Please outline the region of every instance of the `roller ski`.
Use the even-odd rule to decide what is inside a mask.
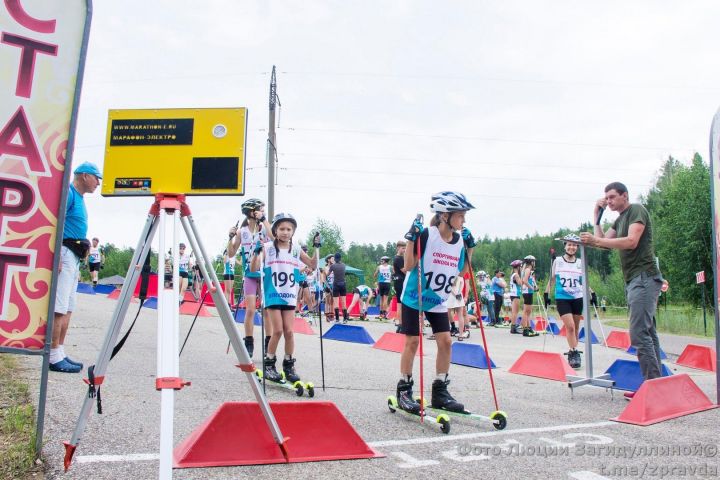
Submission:
[[[447,378],[444,380],[436,379],[432,385],[432,399],[429,406],[425,402],[425,407],[434,412],[479,420],[492,422],[495,429],[500,430],[504,429],[507,425],[507,415],[501,411],[495,411],[489,416],[482,415],[473,413],[465,409],[464,405],[453,398],[446,388],[450,382]]]
[[[310,398],[314,397],[314,386],[311,382],[306,383],[302,382],[299,377],[295,372],[294,367],[295,359],[283,360],[283,371],[279,373],[276,369],[276,358],[271,359],[266,357],[264,360],[264,366],[265,372],[264,377],[267,384],[294,391],[297,396],[303,396],[306,390]],[[263,370],[255,370],[258,381],[262,382],[263,374]],[[288,367],[286,369],[286,361]]]
[[[506,428],[507,424],[507,414],[502,411],[495,411],[490,414],[490,416],[486,416],[470,412],[466,410],[460,411],[452,411],[439,408],[435,408],[428,404],[427,399],[425,399],[425,409],[439,414],[440,415],[446,415],[477,420],[485,422],[488,421],[492,423],[494,428],[498,430],[502,430]],[[415,398],[419,401],[419,397]]]
[[[389,396],[387,399],[388,410],[392,413],[399,412],[407,416],[416,418],[420,418],[434,424],[438,425],[442,433],[447,434],[450,432],[450,417],[444,413],[434,416],[428,415],[427,411],[421,408],[420,403],[413,398],[412,394],[413,380],[407,381],[401,379],[398,383],[396,396]]]

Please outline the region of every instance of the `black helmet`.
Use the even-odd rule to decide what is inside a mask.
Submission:
[[[275,235],[277,226],[280,222],[287,221],[293,224],[294,228],[297,229],[297,222],[291,214],[281,213],[277,213],[273,219],[271,227],[272,234]]]
[[[241,208],[243,215],[248,216],[253,212],[260,208],[265,206],[265,204],[262,200],[255,198],[251,198],[242,203]]]

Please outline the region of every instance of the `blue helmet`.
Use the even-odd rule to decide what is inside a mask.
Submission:
[[[102,179],[102,175],[96,165],[90,162],[84,162],[77,167],[74,171],[74,174],[81,174],[85,173],[95,175],[98,179]]]

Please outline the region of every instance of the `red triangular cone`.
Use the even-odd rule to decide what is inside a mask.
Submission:
[[[116,300],[119,298],[121,291],[120,289],[116,289],[111,292],[111,293],[107,295],[107,298]]]
[[[179,309],[179,313],[184,315],[188,315],[195,316],[196,314],[200,317],[210,317],[212,316],[207,309],[203,306],[201,306],[197,303],[185,302],[180,305]],[[199,306],[199,312],[197,311]]]
[[[405,342],[406,336],[403,334],[391,332],[386,332],[377,340],[373,346],[373,348],[399,353],[403,353]],[[419,348],[415,355],[419,355]]]
[[[544,319],[540,318],[535,322],[534,331],[540,332],[545,331],[547,328],[547,323]]]
[[[558,332],[558,336],[562,336],[565,337],[567,336],[566,327],[563,325],[561,328],[559,334]]]
[[[390,319],[394,319],[397,317],[397,313],[398,307],[397,299],[394,295],[392,298],[387,316]]]
[[[295,317],[294,321],[293,330],[294,333],[311,335],[315,335],[315,332],[310,326],[304,318]]]
[[[508,371],[512,373],[531,376],[553,380],[565,382],[568,375],[576,375],[576,372],[571,368],[563,355],[558,353],[534,351],[528,350],[523,353]]]
[[[629,333],[625,331],[616,330],[609,333],[609,334],[606,340],[606,346],[608,347],[621,349],[625,351],[631,346],[631,343]]]
[[[715,372],[717,368],[717,352],[711,347],[693,344],[688,344],[685,348],[676,362],[679,365]]]
[[[174,468],[251,465],[285,463],[285,458],[269,429],[258,404],[254,402],[228,402],[223,404],[182,442],[174,450]],[[285,440],[289,463],[332,460],[371,458],[383,456],[368,446],[334,404],[330,402],[272,402],[270,406]]]
[[[710,409],[717,408],[686,373],[643,381],[642,385],[625,409],[619,416],[610,420],[644,426],[649,425],[682,416]]]

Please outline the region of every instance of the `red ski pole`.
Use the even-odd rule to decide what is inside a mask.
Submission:
[[[466,256],[468,263],[469,270],[471,277],[471,281],[476,304],[476,309],[479,319],[478,325],[479,323],[484,348],[489,375],[496,411],[500,411],[493,377],[490,357],[482,320],[482,309],[480,300],[477,293],[475,278],[469,254]]]

